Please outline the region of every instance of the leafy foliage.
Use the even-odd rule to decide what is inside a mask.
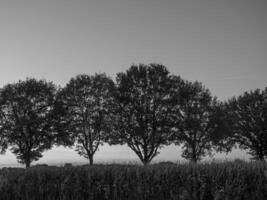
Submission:
[[[57,88],[51,83],[43,80],[29,79],[5,86],[0,92],[0,153],[4,153],[9,146],[14,154],[15,153],[19,161],[29,167],[31,162],[39,159],[44,151],[50,149],[54,144],[58,145],[71,146],[75,144],[77,152],[88,159],[93,165],[93,156],[104,142],[111,144],[127,144],[137,155],[144,165],[149,164],[163,146],[173,143],[183,146],[182,156],[187,159],[196,162],[207,155],[212,155],[213,150],[229,152],[237,143],[241,149],[247,149],[254,159],[265,160],[267,156],[267,88],[262,91],[258,89],[254,91],[244,93],[243,95],[223,103],[218,101],[200,82],[192,82],[183,80],[179,76],[171,75],[165,66],[158,64],[152,64],[146,65],[140,64],[131,66],[126,72],[118,73],[116,79],[116,84],[104,74],[97,74],[93,76],[81,75],[71,79],[69,83],[57,93]]]
[[[232,122],[231,126],[233,142],[237,143],[241,149],[249,150],[249,152],[255,160],[256,159],[263,160],[267,158],[267,88],[264,90],[260,90],[258,89],[254,91],[246,92],[242,95],[236,98],[231,99],[226,103],[228,115]]]
[[[170,94],[171,83],[168,70],[164,66],[156,64],[146,65],[141,64],[138,66],[133,66],[124,73],[119,73],[117,76],[117,103],[119,104],[118,117],[119,121],[117,129],[118,131],[115,142],[126,143],[137,155],[144,164],[148,164],[159,152],[158,151],[163,145],[168,144],[168,140],[171,128],[169,122],[169,115],[171,107]]]
[[[92,165],[93,163],[93,156],[101,144],[106,140],[109,133],[113,130],[114,112],[114,108],[115,104],[114,97],[115,86],[112,80],[104,74],[96,74],[93,76],[79,75],[75,78],[72,78],[68,84],[58,93],[56,106],[57,126],[57,130],[64,133],[75,141],[76,149],[81,156],[87,157]]]
[[[5,136],[4,142],[9,144],[11,146],[11,150],[17,157],[20,163],[26,164],[28,168],[31,162],[39,159],[44,151],[51,148],[56,134],[53,131],[53,118],[52,113],[56,88],[51,82],[47,82],[43,80],[27,79],[27,80],[12,84],[9,84],[4,87],[2,91],[2,97],[0,101],[1,118],[0,122],[1,134]]]
[[[2,127],[0,127],[0,154],[4,154],[8,146],[7,139],[6,134],[5,136],[2,130],[1,131]]]
[[[3,130],[2,119],[5,116],[3,115],[4,113],[0,108],[0,121],[1,119],[0,124],[0,154],[4,154],[8,146],[7,141],[7,137],[4,132]],[[1,97],[2,93],[1,95],[1,89],[0,92],[0,100],[1,102]]]
[[[172,79],[174,83],[176,90],[172,95],[174,99],[175,104],[173,108],[173,115],[172,120],[173,124],[173,128],[172,130],[174,134],[173,140],[175,144],[183,144],[183,148],[182,157],[190,160],[194,162],[200,161],[202,157],[208,154],[211,155],[213,147],[215,147],[215,144],[219,144],[223,138],[222,130],[226,130],[223,126],[222,121],[223,114],[220,110],[219,104],[216,99],[212,97],[209,90],[203,87],[202,83],[196,82],[182,81],[173,75]]]

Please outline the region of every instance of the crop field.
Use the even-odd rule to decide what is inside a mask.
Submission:
[[[136,165],[104,165],[68,167],[32,167],[28,169],[10,168],[4,168],[0,170],[0,200],[7,200],[88,200],[168,200],[229,200],[263,200],[267,199],[267,164],[252,162],[248,163],[242,162],[227,162],[225,163],[199,164],[198,165],[190,164],[156,164],[144,167]]]

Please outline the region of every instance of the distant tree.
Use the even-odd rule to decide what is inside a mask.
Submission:
[[[219,150],[221,151],[229,149],[229,143],[225,142],[225,134],[222,132],[228,128],[223,122],[225,116],[218,101],[212,97],[209,90],[204,87],[201,83],[197,82],[181,81],[174,76],[172,77],[174,88],[176,88],[172,94],[176,105],[173,109],[173,117],[172,119],[173,127],[172,131],[174,134],[172,139],[176,145],[183,144],[183,148],[182,157],[195,163],[200,160],[204,156],[211,155],[213,149]]]
[[[126,144],[135,152],[144,165],[149,164],[154,157],[158,154],[161,147],[169,143],[170,132],[171,128],[169,122],[169,114],[171,109],[170,94],[171,83],[169,79],[169,71],[162,65],[157,64],[143,65],[141,64],[137,66],[133,65],[124,73],[118,73],[116,78],[117,82],[117,102],[119,107],[118,116],[117,139],[115,143]]]
[[[241,149],[248,150],[253,159],[260,160],[264,161],[267,157],[267,88],[264,90],[260,90],[258,89],[254,91],[246,92],[241,96],[230,99],[227,104],[227,110],[228,116],[232,122],[232,140],[238,144]]]
[[[9,144],[11,150],[16,156],[19,162],[25,164],[27,168],[30,167],[31,162],[37,160],[42,157],[42,153],[52,147],[55,134],[52,130],[52,113],[56,88],[51,82],[47,82],[43,80],[28,79],[26,80],[4,86],[0,100],[1,120],[0,118],[1,135],[6,135],[5,144]]]
[[[115,115],[113,111],[115,107],[114,95],[115,87],[114,82],[104,74],[96,74],[93,76],[83,75],[79,75],[71,79],[69,83],[58,93],[56,102],[57,122],[57,131],[66,135],[71,138],[76,147],[76,151],[82,156],[88,159],[91,165],[93,164],[93,158],[95,153],[101,145],[105,142],[109,135],[113,130],[113,123]]]

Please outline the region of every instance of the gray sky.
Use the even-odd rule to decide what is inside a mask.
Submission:
[[[163,64],[168,67],[171,73],[179,75],[186,79],[200,81],[222,100],[240,94],[244,91],[258,88],[262,89],[267,86],[267,28],[266,24],[267,16],[267,0],[142,0],[22,0],[0,0],[0,87],[7,83],[14,82],[27,77],[45,78],[63,86],[72,77],[80,73],[92,74],[96,72],[105,72],[113,77],[118,72],[124,71],[134,63],[149,63],[154,62]],[[129,158],[135,158],[134,154],[125,147],[110,147],[104,146],[97,154],[97,159],[107,160]],[[81,160],[72,149],[56,148],[46,153],[40,161],[55,160],[64,158]],[[180,153],[175,147],[164,148],[158,159],[180,159]],[[14,157],[8,152],[6,156],[0,156],[0,163],[7,162],[16,162]],[[238,151],[230,156],[246,156]]]

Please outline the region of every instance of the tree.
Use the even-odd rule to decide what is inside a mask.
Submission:
[[[173,116],[172,119],[173,127],[172,131],[174,134],[172,140],[177,145],[183,144],[183,148],[182,157],[190,160],[195,163],[201,159],[204,155],[211,155],[213,149],[222,150],[229,149],[229,144],[223,142],[225,136],[223,132],[228,127],[222,122],[225,118],[219,103],[216,99],[212,97],[209,90],[204,87],[201,83],[197,82],[182,81],[174,76],[172,77],[174,89],[172,93],[172,97],[176,105],[173,108],[172,112]],[[221,145],[218,148],[217,145]]]
[[[171,109],[170,94],[171,83],[169,79],[169,72],[163,65],[156,64],[145,65],[141,64],[137,66],[133,65],[124,73],[118,73],[116,78],[117,82],[117,101],[119,109],[118,112],[118,123],[116,139],[113,138],[113,142],[123,144],[127,144],[137,155],[144,165],[149,164],[154,157],[159,153],[158,150],[164,145],[168,144],[168,140],[170,136],[169,115]]]
[[[95,74],[94,76],[80,75],[76,76],[76,78],[72,78],[68,84],[58,93],[56,107],[58,119],[57,126],[57,131],[65,133],[67,136],[75,141],[76,151],[82,156],[88,159],[91,165],[93,164],[93,156],[98,149],[106,140],[113,129],[114,113],[114,104],[115,106],[114,96],[115,86],[112,80],[104,74]]]
[[[43,80],[27,79],[26,80],[4,86],[2,93],[2,98],[0,99],[1,121],[0,119],[1,134],[6,136],[5,143],[11,145],[11,150],[16,156],[19,162],[25,164],[27,168],[30,167],[31,162],[37,160],[42,157],[43,152],[51,148],[56,134],[53,132],[52,113],[56,88],[51,82],[47,82]]]
[[[241,149],[248,150],[253,159],[264,161],[267,157],[267,87],[265,90],[261,90],[257,89],[254,91],[246,92],[238,97],[234,97],[227,102],[227,108],[228,116],[232,122],[232,140],[238,144]]]
[[[1,121],[2,123],[3,112],[4,111],[0,110],[0,121],[1,119],[0,124],[0,154],[4,154],[6,149],[7,149],[8,145],[7,144],[7,140],[6,136],[3,131],[2,128],[3,128],[2,125]],[[1,102],[2,94],[1,93],[2,89],[0,89],[0,100]]]
[[[6,138],[4,135],[3,136],[1,132],[0,134],[0,154],[4,154],[6,149],[7,149],[8,146]]]

